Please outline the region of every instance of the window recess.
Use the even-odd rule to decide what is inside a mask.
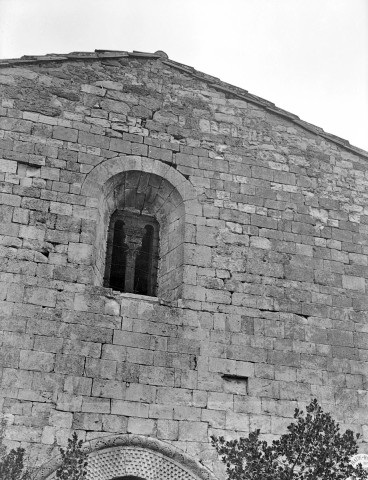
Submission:
[[[104,281],[104,286],[109,287],[117,291],[150,296],[156,296],[157,286],[157,274],[159,255],[159,225],[154,217],[124,210],[116,210],[111,217],[107,241],[105,274]]]

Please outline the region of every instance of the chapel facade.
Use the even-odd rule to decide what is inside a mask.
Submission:
[[[210,442],[211,434],[235,438],[259,428],[263,438],[270,441],[285,432],[296,407],[303,408],[314,398],[345,427],[361,434],[360,453],[368,453],[368,286],[368,153],[239,88],[167,58],[165,53],[97,51],[92,53],[74,53],[0,61],[0,289],[1,371],[0,410],[9,421],[5,438],[10,446],[23,445],[41,466],[39,479],[51,478],[59,461],[53,457],[75,430],[90,448],[89,479],[133,478],[224,479],[224,470]]]

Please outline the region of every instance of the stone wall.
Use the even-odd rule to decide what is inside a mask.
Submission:
[[[1,377],[0,410],[12,420],[6,435],[10,445],[22,444],[43,462],[76,430],[84,440],[115,434],[134,433],[169,442],[221,475],[220,463],[208,442],[211,433],[237,437],[259,427],[267,441],[283,433],[297,407],[303,407],[314,397],[344,425],[362,434],[361,452],[368,452],[368,399],[367,386],[368,336],[367,307],[368,250],[367,155],[255,96],[169,60],[164,55],[102,54],[35,59],[0,64],[0,164],[1,272],[0,277]],[[161,224],[162,264],[158,298],[118,293],[102,286],[108,221],[128,172],[137,172],[135,188],[148,178],[159,177],[162,188],[156,187],[157,217]]]

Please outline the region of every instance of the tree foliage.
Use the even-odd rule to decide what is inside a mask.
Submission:
[[[252,431],[248,437],[237,440],[225,441],[224,437],[212,437],[212,443],[226,465],[228,480],[345,480],[350,479],[359,480],[368,479],[368,476],[360,464],[355,468],[350,464],[351,456],[357,453],[357,441],[359,434],[355,437],[352,431],[348,430],[342,435],[339,431],[339,426],[328,413],[324,413],[315,399],[306,408],[307,413],[296,409],[294,415],[295,421],[287,427],[288,433],[281,436],[279,440],[274,440],[271,445],[259,439],[260,430]]]
[[[0,420],[0,479],[13,480],[31,480],[32,476],[30,471],[25,466],[25,451],[23,448],[19,447],[15,449],[12,449],[8,452],[3,442],[7,425],[7,422],[3,416]]]
[[[66,449],[60,448],[60,452],[62,459],[62,465],[57,469],[56,478],[60,480],[81,480],[85,479],[87,471],[87,458],[88,454],[83,450],[82,445],[83,444],[82,440],[78,440],[78,435],[74,432],[71,438],[68,439],[68,444]]]
[[[5,433],[7,426],[7,421],[3,416],[0,420],[0,480],[33,480],[37,472],[37,468],[30,468],[28,458],[25,457],[25,450],[20,447],[13,449],[8,452],[4,442]],[[56,473],[56,478],[60,480],[83,480],[86,478],[87,458],[87,454],[82,447],[82,440],[78,440],[78,435],[74,432],[71,438],[68,439],[67,449],[60,448],[60,453],[62,462]]]

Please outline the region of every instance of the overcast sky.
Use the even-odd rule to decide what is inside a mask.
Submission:
[[[173,60],[189,65],[264,98],[333,134],[349,140],[355,146],[368,150],[368,0],[0,0],[0,58],[15,58],[25,55],[36,55],[102,49],[155,52],[162,49]]]

